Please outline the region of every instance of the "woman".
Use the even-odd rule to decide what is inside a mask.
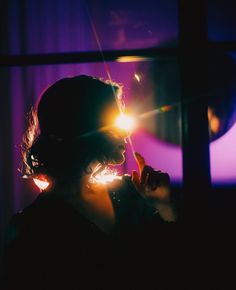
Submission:
[[[158,231],[157,224],[176,220],[175,210],[171,202],[168,175],[145,165],[145,160],[139,153],[135,154],[141,176],[134,170],[132,177],[126,176],[107,184],[99,183],[99,176],[107,171],[106,167],[124,163],[125,143],[130,132],[116,128],[113,120],[123,112],[122,89],[118,84],[94,78],[83,75],[74,77],[61,79],[44,91],[32,114],[32,118],[24,138],[23,147],[24,166],[23,171],[25,177],[48,180],[49,185],[30,206],[20,213],[13,217],[10,229],[13,234],[6,251],[6,283],[9,289],[66,289],[107,289],[120,289],[125,281],[132,281],[139,270],[135,267],[137,257],[141,257],[142,253],[137,255],[138,246],[129,244],[136,239],[139,246],[144,235],[148,235],[154,229]]]

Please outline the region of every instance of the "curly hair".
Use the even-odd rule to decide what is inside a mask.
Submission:
[[[23,137],[22,148],[23,165],[21,170],[23,177],[27,178],[34,177],[40,174],[45,174],[52,177],[56,180],[65,180],[73,178],[78,178],[78,175],[89,170],[88,166],[92,161],[97,160],[104,165],[107,161],[107,153],[112,149],[111,145],[99,128],[105,124],[104,115],[106,108],[113,104],[118,108],[116,101],[120,102],[122,90],[122,86],[116,83],[84,75],[74,77],[61,79],[48,88],[43,92],[35,106],[31,110],[29,116],[29,125]]]

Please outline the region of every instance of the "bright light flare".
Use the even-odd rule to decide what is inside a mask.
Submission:
[[[111,183],[113,181],[119,179],[121,179],[121,176],[118,176],[116,171],[113,171],[108,168],[106,168],[100,172],[96,174],[96,173],[91,175],[89,181],[90,183],[103,184]]]
[[[134,77],[139,83],[141,80],[140,74],[139,76],[137,73],[136,73],[135,72]]]
[[[116,127],[118,127],[120,129],[124,130],[129,131],[129,132],[134,130],[136,126],[135,121],[135,119],[131,116],[125,114],[121,114],[116,120],[115,123]]]
[[[38,176],[38,177],[33,179],[33,180],[35,184],[40,190],[44,190],[48,188],[50,184],[49,180],[44,176]]]

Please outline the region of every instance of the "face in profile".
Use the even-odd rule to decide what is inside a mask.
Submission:
[[[106,136],[108,140],[111,144],[111,150],[108,154],[107,159],[108,157],[108,163],[111,165],[122,164],[125,160],[125,151],[126,139],[128,135],[127,133],[120,131],[122,130],[116,129],[118,130],[111,130],[107,132],[104,133]]]
[[[122,164],[125,160],[126,140],[130,133],[128,130],[122,129],[115,125],[115,120],[120,116],[124,109],[125,108],[119,108],[120,104],[114,102],[113,104],[108,107],[104,114],[104,118],[106,121],[106,125],[107,129],[103,131],[103,133],[109,143],[110,150],[107,153],[108,164],[111,165],[118,165]]]

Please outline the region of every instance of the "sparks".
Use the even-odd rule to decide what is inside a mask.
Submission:
[[[107,168],[106,168],[100,172],[96,174],[96,173],[91,175],[89,181],[90,183],[103,184],[111,183],[113,181],[119,179],[121,179],[121,176],[118,176],[116,171],[112,171],[111,169]]]

